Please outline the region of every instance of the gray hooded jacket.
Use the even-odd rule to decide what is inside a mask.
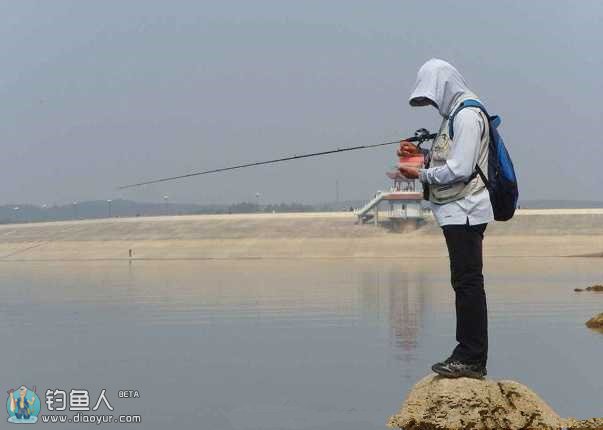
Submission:
[[[463,185],[472,175],[477,163],[483,163],[487,154],[484,150],[484,144],[487,140],[487,124],[484,117],[477,108],[465,108],[454,119],[454,141],[448,139],[448,117],[464,99],[477,99],[476,95],[469,89],[463,77],[451,64],[439,59],[431,59],[420,68],[417,75],[417,81],[409,99],[411,106],[423,106],[428,100],[434,103],[443,119],[440,134],[434,143],[432,157],[432,167],[420,171],[420,180],[433,185],[436,192],[431,191],[432,209],[439,225],[464,224],[468,222],[472,225],[486,223],[493,220],[493,214],[488,192],[479,178],[474,178],[467,186]],[[444,154],[438,152],[444,147]]]

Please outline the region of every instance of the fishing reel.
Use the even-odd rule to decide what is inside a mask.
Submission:
[[[416,130],[414,134],[414,138],[411,139],[416,142],[417,142],[417,148],[420,148],[421,144],[425,142],[425,141],[432,140],[436,137],[436,134],[432,134],[425,128],[421,128],[417,130]]]
[[[421,128],[416,130],[413,137],[405,139],[406,142],[414,142],[418,151],[408,155],[399,155],[399,162],[398,166],[394,167],[395,171],[387,173],[387,176],[395,181],[399,181],[405,178],[397,169],[401,166],[416,168],[422,168],[425,164],[425,155],[420,146],[425,142],[433,139],[438,135],[430,133],[426,128]]]

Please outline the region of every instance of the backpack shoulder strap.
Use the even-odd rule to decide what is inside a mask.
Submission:
[[[487,111],[483,105],[477,100],[473,99],[467,99],[462,102],[449,117],[449,122],[448,126],[449,130],[449,136],[452,140],[454,134],[453,127],[454,120],[457,114],[463,109],[469,107],[475,107],[481,109],[485,115],[488,120],[490,117]]]
[[[476,163],[476,169],[472,176],[473,179],[476,175],[476,173],[479,174],[480,177],[488,190],[490,190],[490,185],[489,181],[486,177],[484,173],[480,167]]]
[[[478,107],[485,115],[489,121],[490,117],[484,106],[478,101],[474,99],[467,99],[462,102],[449,117],[449,136],[452,140],[453,136],[453,123],[456,116],[462,109],[469,107]],[[486,187],[489,188],[489,182],[481,168],[476,163],[475,169],[471,176],[464,183],[468,183],[472,180],[479,175]]]

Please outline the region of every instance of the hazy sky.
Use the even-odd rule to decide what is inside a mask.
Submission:
[[[335,200],[335,181],[339,181],[341,199],[363,199],[390,185],[383,173],[395,163],[394,147],[243,170],[121,192],[114,191],[120,184],[280,156],[390,140],[411,134],[417,127],[437,128],[441,119],[434,108],[412,109],[406,103],[419,66],[434,55],[454,63],[491,111],[503,117],[502,131],[517,166],[522,199],[557,198],[603,200],[601,85],[603,66],[603,1],[283,1],[33,1],[1,1],[0,5],[1,177],[1,203],[62,203],[78,200],[119,198],[159,202],[165,193],[172,201],[210,203],[250,200],[260,191],[263,202]]]

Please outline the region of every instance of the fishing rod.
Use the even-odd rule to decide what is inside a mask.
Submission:
[[[137,183],[120,186],[116,189],[120,190],[158,183],[182,179],[197,176],[216,173],[255,166],[270,164],[300,159],[333,154],[357,150],[374,148],[388,145],[399,144],[401,140],[375,144],[339,148],[332,150],[299,155],[295,155],[271,160],[257,162],[253,162],[210,170],[195,172],[177,176],[163,178]],[[435,138],[438,134],[431,134],[426,128],[421,128],[415,132],[414,136],[402,140],[409,142],[417,142],[417,148],[424,142]]]

